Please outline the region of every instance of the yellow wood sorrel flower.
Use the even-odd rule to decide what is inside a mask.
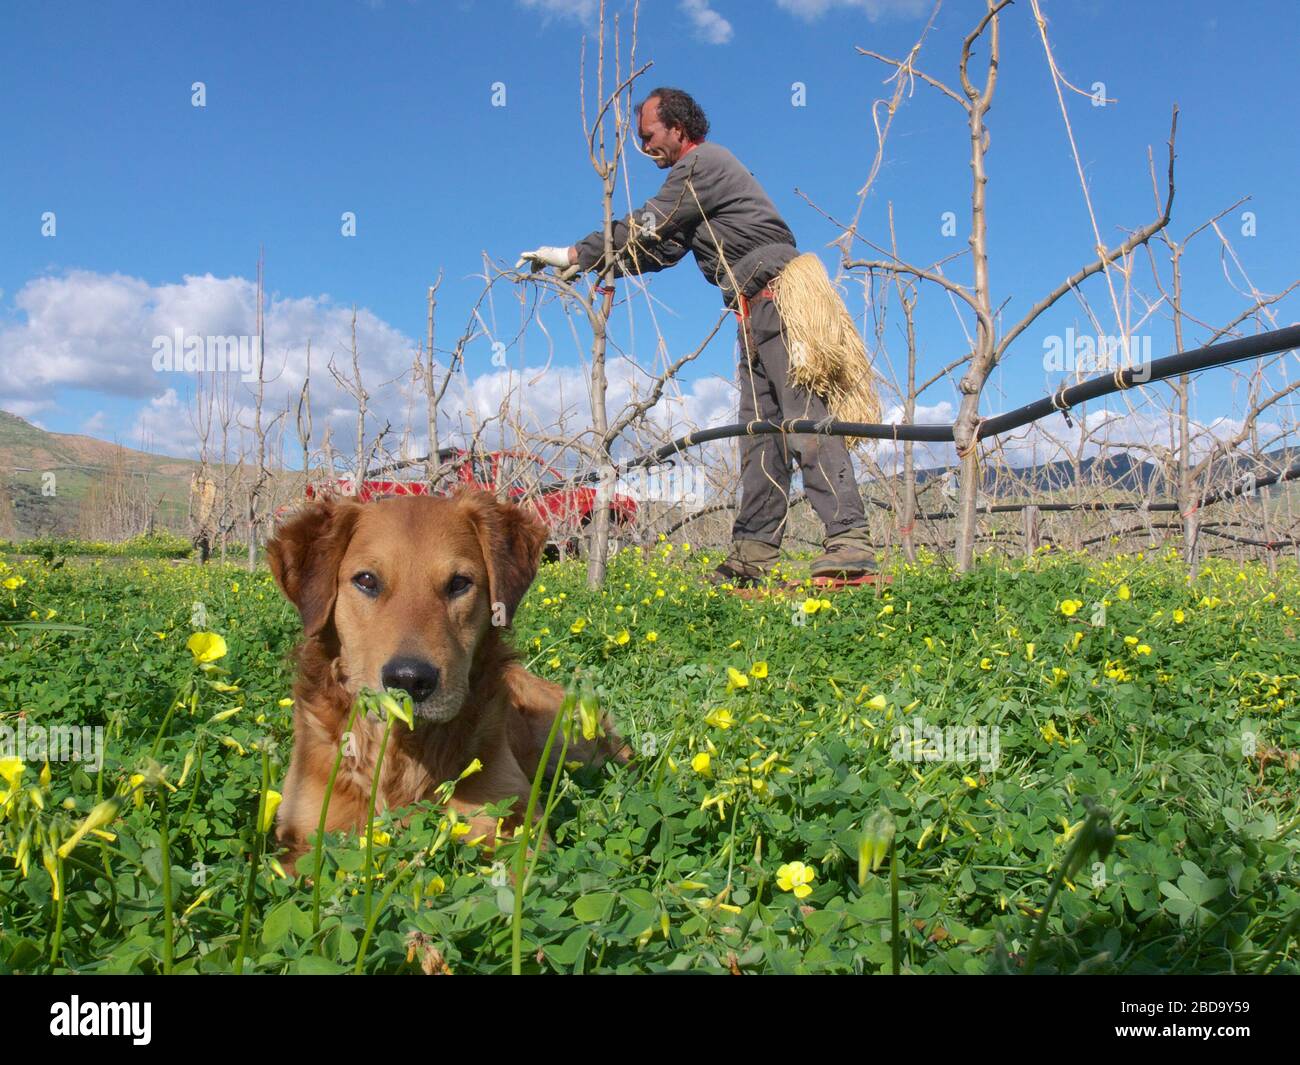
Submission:
[[[727,690],[730,691],[740,688],[744,688],[748,686],[749,680],[747,676],[732,667],[727,668],[728,681]]]
[[[208,663],[216,661],[225,656],[228,650],[226,642],[221,635],[210,632],[193,633],[187,641],[186,645],[198,663]]]
[[[269,832],[274,822],[276,812],[282,800],[281,793],[269,788],[266,795],[266,801],[261,824],[261,833]]]
[[[1173,620],[1178,624],[1182,624],[1185,620],[1185,612],[1180,609],[1175,609],[1173,612]]]
[[[725,708],[720,708],[713,711],[705,717],[705,722],[710,725],[724,730],[731,727],[734,723],[734,718],[730,711]]]
[[[27,768],[25,764],[21,759],[14,756],[0,757],[0,777],[12,788]]]
[[[750,671],[751,675],[758,679],[765,679],[768,675],[768,663],[765,661],[760,661],[753,664]]]
[[[650,631],[645,637],[647,642],[656,642],[658,639],[658,633],[655,631]]]
[[[812,891],[810,885],[815,878],[815,870],[799,861],[780,865],[777,874],[777,885],[783,891],[792,892],[798,900],[807,897]]]
[[[1071,599],[1066,599],[1060,605],[1060,610],[1063,615],[1067,616],[1072,616],[1084,605],[1082,601]]]
[[[93,808],[87,817],[71,836],[58,848],[58,855],[61,859],[67,857],[87,833],[102,828],[113,821],[117,816],[120,806],[118,798],[103,801]]]
[[[693,757],[691,763],[691,767],[694,771],[702,776],[709,777],[712,775],[710,766],[711,760],[710,755],[706,752],[700,752]]]
[[[573,622],[570,628],[571,633],[575,634],[580,634],[585,628],[587,624],[586,618],[582,617]]]

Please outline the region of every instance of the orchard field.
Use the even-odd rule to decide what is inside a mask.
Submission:
[[[959,582],[937,558],[898,568],[887,590],[738,597],[701,579],[718,558],[666,543],[653,552],[616,555],[603,593],[586,591],[582,563],[545,564],[516,618],[513,641],[532,670],[567,684],[578,670],[638,754],[631,766],[575,771],[540,791],[555,846],[530,854],[515,843],[490,854],[430,804],[401,829],[382,816],[367,837],[329,836],[317,878],[284,878],[267,835],[291,743],[291,652],[301,630],[267,572],[157,561],[0,561],[0,736],[12,744],[0,752],[0,970],[11,972],[645,972],[691,969],[724,973],[1297,972],[1300,695],[1295,636],[1300,585],[1293,563],[1271,579],[1262,567],[1210,559],[1193,582],[1175,556],[1129,555],[1102,562],[1050,552],[1012,563],[985,558]],[[32,757],[34,737],[58,724],[91,729],[103,750],[77,761]],[[519,856],[538,858],[516,900]]]

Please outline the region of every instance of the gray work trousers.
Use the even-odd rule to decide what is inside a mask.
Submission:
[[[847,445],[841,437],[815,434],[740,436],[741,500],[732,535],[733,540],[756,540],[779,548],[785,531],[791,475],[791,452],[798,462],[809,502],[826,529],[827,538],[867,524]],[[765,297],[749,301],[750,326],[748,343],[743,322],[738,329],[740,345],[740,421],[826,418],[829,413],[823,397],[793,386],[788,379],[788,355],[774,301]]]

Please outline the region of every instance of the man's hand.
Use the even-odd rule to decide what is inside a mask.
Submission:
[[[537,272],[548,266],[554,267],[558,270],[566,272],[576,259],[576,253],[571,260],[570,254],[574,249],[568,247],[542,246],[536,249],[522,252],[514,268],[519,269],[527,263],[531,263],[533,273]]]

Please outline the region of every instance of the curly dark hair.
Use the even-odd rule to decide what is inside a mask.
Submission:
[[[691,141],[702,142],[709,132],[709,122],[703,110],[691,95],[680,89],[668,87],[660,87],[650,91],[637,108],[638,117],[642,107],[652,99],[658,99],[659,118],[667,129],[679,127]]]

